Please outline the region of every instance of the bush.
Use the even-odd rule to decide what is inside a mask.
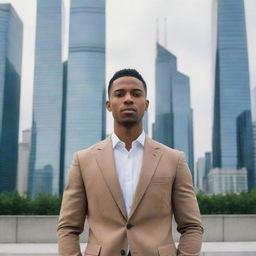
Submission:
[[[26,195],[21,196],[16,192],[10,193],[0,193],[0,215],[58,215],[60,207],[61,202],[61,198],[56,196],[48,195],[44,194],[40,194],[33,199]]]
[[[16,191],[12,193],[0,193],[0,215],[58,215],[59,213],[61,202],[61,198],[57,196],[42,194],[40,194],[33,199],[27,195],[20,196]],[[202,192],[198,192],[197,197],[201,213],[202,214],[256,214],[256,190],[249,192],[244,192],[240,194],[214,195],[207,195]]]
[[[253,190],[249,192],[243,192],[240,194],[213,195],[207,195],[202,192],[197,193],[197,197],[201,213],[202,214],[256,214],[256,190]]]

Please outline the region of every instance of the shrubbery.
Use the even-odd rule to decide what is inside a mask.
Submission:
[[[61,198],[56,196],[48,195],[41,194],[33,199],[26,195],[21,196],[16,192],[12,193],[0,193],[0,215],[58,215],[61,203]],[[240,194],[215,195],[209,196],[200,191],[197,195],[197,197],[201,213],[202,214],[256,214],[256,190],[249,192],[244,192]]]
[[[256,190],[252,190],[251,192],[243,192],[239,194],[215,195],[209,196],[201,192],[197,193],[197,197],[201,213],[202,214],[256,214]]]
[[[27,196],[28,195],[21,196],[16,192],[12,192],[14,193],[1,193],[0,196],[0,215],[58,215],[59,213],[60,206],[61,202],[61,198],[56,196],[48,195],[44,194],[40,194],[36,197],[33,199]]]

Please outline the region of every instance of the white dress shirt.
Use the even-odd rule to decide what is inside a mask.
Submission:
[[[121,187],[126,208],[127,216],[129,216],[133,200],[134,195],[140,174],[143,157],[144,146],[145,138],[145,134],[143,130],[141,134],[135,141],[132,142],[132,148],[128,151],[125,147],[125,143],[120,140],[114,132],[112,135],[112,140],[114,155],[116,170],[119,181]]]

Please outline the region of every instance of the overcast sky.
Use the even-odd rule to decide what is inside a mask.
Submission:
[[[138,69],[148,84],[148,97],[150,101],[149,117],[150,125],[154,120],[155,109],[154,100],[154,66],[157,35],[156,30],[156,19],[159,18],[159,41],[169,49],[177,58],[179,71],[189,76],[191,83],[191,99],[194,112],[194,140],[195,160],[207,151],[211,151],[212,118],[213,106],[213,52],[214,38],[212,26],[212,0],[131,0],[127,1],[121,0],[107,0],[106,9],[106,62],[106,82],[110,79],[113,73],[122,68],[129,67]],[[8,1],[0,0],[0,3],[11,2],[24,22],[24,40],[21,101],[20,131],[31,126],[32,112],[33,77],[36,1],[32,0],[12,0]],[[246,16],[248,36],[249,57],[251,88],[256,87],[256,0],[245,0]],[[108,114],[107,129],[108,134],[112,131],[112,117]],[[67,8],[69,0],[64,0]],[[167,21],[165,30],[165,16]],[[149,130],[151,134],[151,124]]]

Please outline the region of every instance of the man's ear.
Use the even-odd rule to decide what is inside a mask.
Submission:
[[[107,109],[110,113],[112,111],[110,102],[108,99],[105,103],[106,110]]]
[[[145,111],[147,111],[149,106],[149,100],[146,100],[145,105]]]

